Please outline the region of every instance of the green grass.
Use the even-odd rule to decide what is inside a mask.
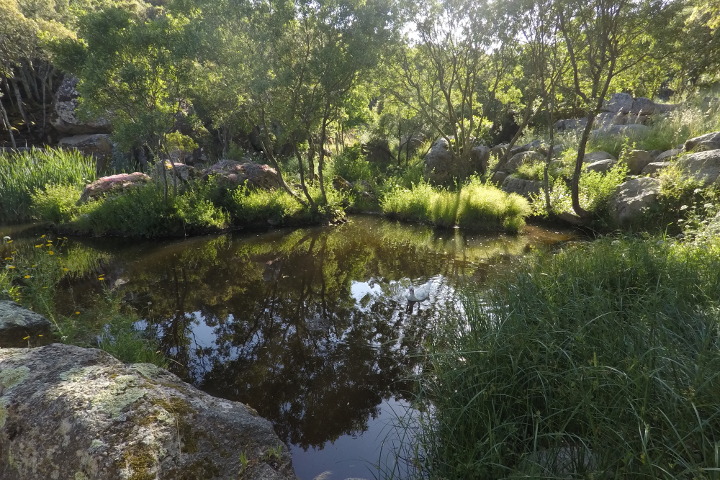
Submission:
[[[27,152],[0,155],[0,206],[0,223],[17,223],[31,220],[31,198],[33,194],[49,185],[57,185],[81,187],[95,179],[95,163],[92,157],[86,157],[74,151],[55,149],[38,150],[34,149]]]
[[[426,183],[420,183],[409,189],[400,187],[396,187],[386,192],[381,200],[381,211],[387,216],[410,222],[428,223],[439,227],[448,228],[457,225],[465,229],[475,231],[498,231],[517,232],[523,227],[525,218],[530,212],[529,203],[523,198],[514,194],[507,194],[494,186],[482,183],[475,178],[465,185],[457,192],[434,188]]]
[[[720,360],[720,244],[681,244],[658,239],[607,239],[569,248],[554,256],[540,255],[481,292],[467,290],[464,297],[467,319],[449,319],[432,346],[432,366],[424,379],[424,399],[433,405],[424,420],[415,464],[422,478],[621,478],[714,479],[720,471]],[[558,466],[564,455],[575,463],[563,467]]]

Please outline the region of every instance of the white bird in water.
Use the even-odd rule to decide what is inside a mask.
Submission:
[[[408,302],[406,309],[407,313],[412,313],[415,303],[418,303],[428,299],[429,297],[429,285],[426,284],[420,287],[416,290],[414,286],[410,286],[406,295]]]

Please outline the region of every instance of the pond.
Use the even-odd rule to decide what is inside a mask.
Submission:
[[[410,405],[415,375],[423,369],[422,344],[434,324],[463,310],[455,292],[460,286],[485,282],[488,276],[527,251],[569,240],[570,234],[530,227],[521,235],[464,235],[459,230],[442,231],[401,224],[370,216],[356,216],[346,225],[250,234],[239,233],[171,241],[142,241],[118,239],[68,239],[55,246],[58,254],[86,259],[92,273],[62,280],[54,300],[58,313],[68,314],[92,307],[91,300],[111,292],[138,311],[143,319],[137,326],[157,338],[173,372],[212,395],[246,403],[272,422],[279,436],[291,447],[295,470],[301,480],[323,479],[374,478],[392,472],[395,478],[402,478],[402,466],[394,465],[393,447],[404,433],[393,428],[398,419],[413,415]],[[411,285],[422,301],[408,305],[407,295]]]

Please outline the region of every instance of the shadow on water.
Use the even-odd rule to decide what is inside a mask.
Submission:
[[[355,217],[351,223],[339,227],[275,231],[259,235],[238,234],[163,243],[129,243],[111,239],[82,242],[112,257],[102,267],[108,285],[122,289],[125,301],[134,307],[144,319],[139,326],[157,338],[175,373],[212,395],[245,402],[274,423],[278,435],[291,446],[295,469],[302,480],[371,477],[379,471],[371,466],[381,458],[380,445],[393,434],[388,425],[409,406],[415,376],[423,367],[422,347],[431,326],[461,312],[454,290],[464,284],[483,283],[492,270],[531,249],[567,240],[568,236],[531,228],[522,236],[465,236],[456,231],[437,232],[429,228],[403,225],[372,217]],[[411,285],[429,297],[408,309],[407,293]],[[72,298],[82,297],[81,284],[72,285]]]

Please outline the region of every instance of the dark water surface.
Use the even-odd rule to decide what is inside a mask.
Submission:
[[[569,235],[531,227],[519,236],[483,236],[404,225],[373,217],[358,216],[340,227],[279,230],[261,234],[231,234],[178,241],[143,242],[114,239],[68,240],[70,250],[74,241],[102,258],[93,277],[66,285],[64,310],[76,310],[101,279],[103,286],[117,292],[145,318],[139,326],[158,338],[174,372],[212,395],[246,403],[274,423],[278,435],[291,446],[295,470],[302,480],[322,479],[375,478],[394,471],[391,445],[398,445],[401,433],[391,427],[399,417],[414,412],[409,407],[414,375],[422,369],[422,345],[432,325],[461,310],[455,290],[463,285],[484,282],[495,269],[527,251],[567,240]],[[407,293],[410,286],[430,296],[408,311]]]

